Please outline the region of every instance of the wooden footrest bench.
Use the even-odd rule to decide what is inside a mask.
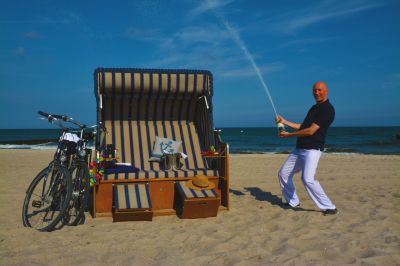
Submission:
[[[113,193],[114,195],[114,201],[113,220],[114,222],[125,221],[152,221],[153,213],[148,184],[121,184],[119,185],[115,185]]]

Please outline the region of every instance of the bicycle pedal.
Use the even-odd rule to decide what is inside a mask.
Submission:
[[[33,201],[32,202],[32,206],[36,208],[40,208],[42,206],[42,202],[40,201],[35,200]]]

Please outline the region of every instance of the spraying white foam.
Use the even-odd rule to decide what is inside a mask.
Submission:
[[[253,57],[240,37],[240,36],[236,30],[236,29],[232,27],[222,14],[216,13],[216,15],[221,21],[239,47],[240,47],[244,54],[251,64],[263,87],[267,95],[275,114],[276,117],[278,114],[273,101],[269,90],[259,68],[256,63]]]

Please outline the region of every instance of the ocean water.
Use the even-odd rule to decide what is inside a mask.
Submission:
[[[346,153],[375,154],[393,154],[400,155],[400,127],[334,127],[329,129],[325,147],[325,152],[332,153]],[[292,151],[295,146],[296,138],[288,138],[282,139],[278,137],[276,128],[226,128],[222,130],[222,137],[225,143],[229,143],[231,153],[288,153]]]
[[[0,149],[52,149],[56,147],[57,140],[58,140],[61,133],[61,129],[0,129]]]
[[[379,154],[400,155],[400,127],[334,127],[329,129],[326,141],[326,147],[325,152],[330,153],[353,154],[351,153],[370,154]],[[222,128],[222,137],[223,141],[229,144],[231,153],[288,153],[292,151],[295,145],[296,139],[292,138],[282,139],[278,137],[276,128]],[[0,129],[0,149],[54,149],[61,130],[55,129]]]

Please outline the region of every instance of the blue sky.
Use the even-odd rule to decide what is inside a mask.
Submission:
[[[68,114],[83,122],[95,123],[95,100],[93,92],[93,70],[98,67],[182,68],[211,70],[214,76],[214,118],[216,127],[274,126],[274,113],[266,94],[250,63],[221,20],[225,19],[238,34],[257,64],[263,77],[268,85],[278,112],[290,120],[301,122],[308,109],[314,102],[311,92],[312,84],[318,80],[326,81],[330,90],[329,96],[336,109],[336,126],[400,125],[400,20],[400,1],[393,0],[309,1],[272,1],[220,0],[196,1],[192,0],[94,1],[33,1],[3,0],[0,12],[0,92],[0,128],[38,128],[47,127],[36,115],[37,110]]]

